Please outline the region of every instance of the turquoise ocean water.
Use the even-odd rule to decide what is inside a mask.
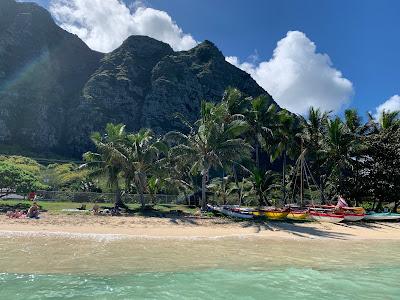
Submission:
[[[142,273],[108,276],[51,275],[5,274],[0,274],[0,299],[169,299],[343,299],[400,299],[400,290],[399,281],[400,267],[392,268],[377,268],[372,268],[356,270],[347,269],[333,270],[318,270],[303,268],[291,268],[279,270],[261,271],[245,271],[210,270],[199,272],[166,272]]]
[[[374,242],[370,241],[312,241],[308,242],[296,241],[252,240],[245,239],[190,241],[152,240],[130,240],[114,241],[82,240],[54,238],[27,239],[23,237],[9,238],[0,238],[0,299],[186,299],[400,299],[400,243],[393,241]]]

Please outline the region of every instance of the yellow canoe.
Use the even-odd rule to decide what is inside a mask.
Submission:
[[[365,214],[366,212],[364,208],[360,207],[353,207],[349,208],[344,208],[344,210],[347,210],[354,211],[354,213],[363,214],[363,213]]]
[[[263,214],[263,213],[257,210],[256,210],[251,213],[255,216],[262,216]]]
[[[308,212],[304,212],[298,211],[300,212],[292,211],[290,212],[289,212],[286,218],[288,219],[295,220],[307,220],[309,216]]]
[[[288,211],[265,211],[264,213],[267,218],[271,220],[281,220],[286,218],[289,213]]]

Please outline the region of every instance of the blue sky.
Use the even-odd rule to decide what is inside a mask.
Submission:
[[[340,106],[325,106],[329,108],[334,107],[339,112],[348,106],[355,107],[362,113],[374,111],[376,107],[395,95],[400,94],[400,29],[398,17],[400,13],[400,1],[344,0],[319,1],[311,0],[248,1],[240,0],[209,0],[195,1],[173,0],[146,0],[140,5],[166,12],[185,34],[189,34],[196,41],[211,40],[221,49],[225,56],[237,56],[239,66],[248,70],[240,64],[247,61],[252,64],[251,70],[255,70],[260,62],[270,61],[277,42],[283,39],[289,31],[299,31],[315,44],[317,53],[327,54],[332,62],[332,68],[341,72],[343,77],[352,84],[352,94],[348,88],[333,94],[343,98]],[[306,84],[305,89],[315,90],[322,86],[327,90],[335,88],[337,85],[324,82],[320,83],[315,75],[305,76],[316,83],[314,88],[310,82],[296,84]],[[275,93],[290,98],[290,94],[280,90],[284,87],[279,87]],[[260,78],[260,74],[252,74],[257,81],[267,80],[272,77]],[[36,0],[40,4],[48,8],[48,0]],[[325,101],[336,101],[328,97]],[[393,105],[397,109],[397,100]],[[268,70],[273,66],[268,64]],[[293,91],[300,90],[298,86]],[[254,53],[259,59],[255,60]],[[318,93],[315,97],[322,97]],[[351,102],[345,100],[346,96]],[[270,89],[275,90],[273,85]]]

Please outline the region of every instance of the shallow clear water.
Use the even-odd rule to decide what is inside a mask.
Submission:
[[[0,299],[109,299],[400,299],[400,259],[399,255],[400,243],[395,241],[312,241],[245,239],[189,240],[159,240],[125,239],[119,240],[58,238],[50,237],[31,238],[23,237],[1,237],[0,242]]]
[[[343,269],[339,270],[316,270],[305,268],[288,268],[288,269],[264,271],[244,271],[210,270],[199,272],[166,272],[142,273],[108,276],[50,275],[28,275],[0,274],[1,289],[0,293],[1,299],[88,299],[94,297],[98,299],[400,299],[399,276],[400,268],[373,268],[358,270]]]

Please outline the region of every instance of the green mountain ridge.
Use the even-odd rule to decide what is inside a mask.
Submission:
[[[174,116],[178,112],[191,121],[198,118],[201,100],[219,101],[227,87],[234,86],[251,96],[267,95],[273,103],[272,97],[257,84],[248,74],[225,61],[225,57],[213,43],[206,41],[187,51],[174,52],[169,45],[146,36],[130,36],[120,47],[108,54],[103,54],[92,50],[76,36],[58,27],[48,12],[40,6],[30,3],[20,3],[13,0],[1,0],[0,5],[0,145],[13,146],[40,153],[54,153],[58,155],[78,157],[91,147],[89,136],[92,131],[102,130],[107,122],[126,123],[128,130],[137,130],[142,127],[148,127],[159,133],[182,128],[181,124]]]

